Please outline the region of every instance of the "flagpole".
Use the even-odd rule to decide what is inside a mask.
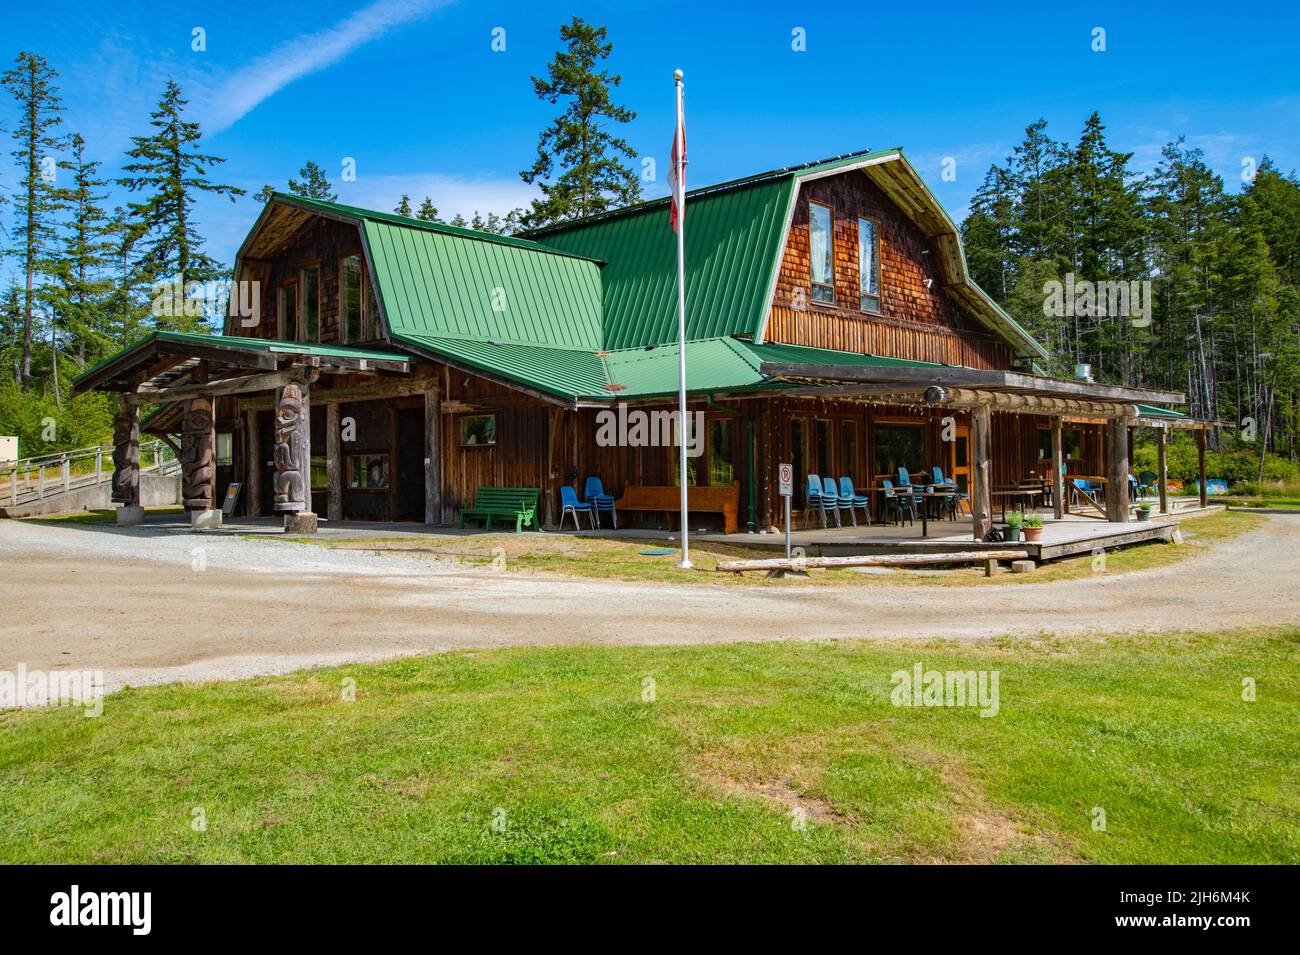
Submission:
[[[690,570],[693,566],[689,558],[689,535],[687,469],[687,445],[688,427],[686,387],[685,271],[684,266],[684,207],[685,199],[684,176],[685,155],[682,72],[679,68],[674,73],[676,96],[676,128],[682,139],[679,145],[675,173],[678,209],[677,226],[677,279],[678,301],[679,363],[679,461],[681,556],[678,568]]]

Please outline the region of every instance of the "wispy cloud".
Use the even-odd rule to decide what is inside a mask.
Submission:
[[[227,129],[265,100],[297,79],[338,62],[355,49],[379,37],[394,28],[423,18],[435,10],[451,5],[454,0],[376,0],[328,29],[295,37],[277,46],[226,78],[204,96],[203,101],[195,104],[206,132],[212,134]]]

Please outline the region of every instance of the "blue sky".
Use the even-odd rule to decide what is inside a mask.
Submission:
[[[671,140],[674,67],[685,70],[691,187],[855,149],[902,146],[956,219],[991,162],[1003,160],[1033,119],[1045,117],[1056,136],[1074,138],[1089,112],[1100,109],[1113,145],[1134,152],[1137,166],[1149,168],[1165,141],[1184,133],[1235,190],[1245,158],[1270,154],[1285,171],[1300,166],[1300,88],[1295,42],[1300,16],[1293,5],[1151,4],[999,4],[993,14],[966,4],[832,4],[665,2],[526,2],[417,0],[160,3],[6,3],[1,55],[8,64],[20,49],[40,52],[59,70],[68,124],[86,137],[91,155],[115,174],[131,135],[147,132],[148,114],[168,76],[180,82],[216,153],[228,159],[217,175],[252,192],[268,181],[280,187],[310,157],[325,166],[344,202],[390,210],[402,192],[431,196],[443,213],[508,210],[530,196],[517,175],[535,156],[536,137],[555,109],[533,97],[529,75],[541,71],[559,43],[558,26],[574,14],[607,26],[615,48],[611,66],[624,77],[617,98],[639,113],[627,136],[639,152],[657,157],[662,174]],[[259,210],[250,198],[203,201],[199,215],[212,252],[227,263]],[[339,181],[344,157],[356,159],[357,181]],[[941,180],[943,158],[956,159],[956,181]],[[0,162],[0,190],[13,188],[14,171]],[[1094,27],[1105,29],[1106,51],[1092,51]],[[491,50],[496,27],[505,28],[505,52]],[[192,50],[194,28],[205,30],[206,51]],[[804,30],[806,50],[791,49],[795,28]],[[12,106],[3,102],[0,123],[12,128]],[[648,187],[650,196],[667,192],[662,181]]]

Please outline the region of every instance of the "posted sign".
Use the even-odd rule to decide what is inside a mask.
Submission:
[[[793,464],[781,463],[778,468],[779,495],[788,497],[792,495],[793,491]]]

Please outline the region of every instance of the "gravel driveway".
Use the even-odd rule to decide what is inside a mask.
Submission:
[[[1166,569],[1034,585],[991,584],[974,589],[898,585],[883,577],[868,586],[763,588],[654,585],[531,575],[252,538],[159,533],[151,528],[0,522],[0,668],[103,670],[108,690],[130,685],[241,677],[459,648],[554,644],[682,644],[798,638],[979,638],[998,635],[1232,627],[1300,623],[1300,516],[1277,515],[1255,531]]]

